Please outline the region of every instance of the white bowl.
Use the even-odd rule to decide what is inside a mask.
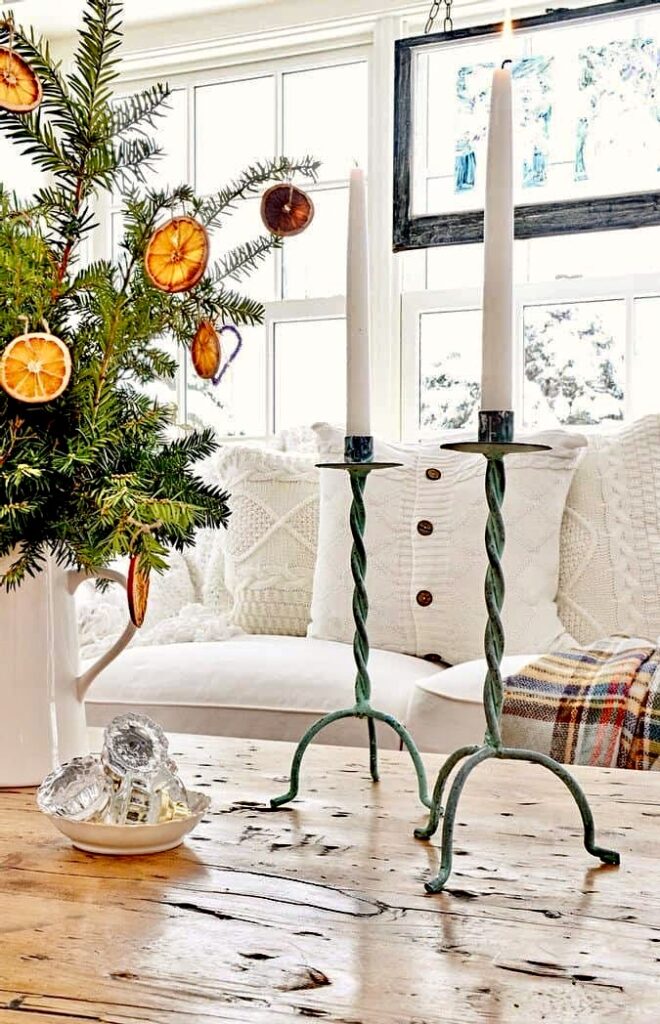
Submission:
[[[75,847],[86,852],[110,855],[137,855],[158,853],[173,849],[181,844],[186,834],[192,831],[209,809],[211,801],[206,794],[189,792],[191,814],[187,818],[152,824],[117,825],[74,821],[58,815],[47,815],[57,829],[70,839]]]

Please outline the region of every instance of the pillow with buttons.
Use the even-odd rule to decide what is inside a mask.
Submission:
[[[454,664],[482,657],[486,615],[482,593],[487,562],[484,546],[484,532],[487,515],[484,487],[485,459],[440,449],[441,438],[432,443],[389,444],[375,440],[375,460],[403,463],[400,468],[369,474],[365,492],[366,515],[367,581],[370,607],[368,629],[371,646]],[[574,470],[587,440],[581,435],[551,430],[528,439],[551,445],[551,452],[518,456],[507,461],[507,488],[504,511],[507,539],[503,563],[507,589],[503,616],[508,654],[547,650],[558,643],[568,641],[556,608],[562,515]],[[346,642],[353,638],[350,514],[350,487],[347,474],[322,471],[318,552],[313,589],[309,636]],[[343,461],[343,432],[326,424],[315,425],[322,461]]]

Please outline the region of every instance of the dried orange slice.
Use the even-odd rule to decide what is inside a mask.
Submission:
[[[145,270],[152,284],[164,292],[173,293],[189,290],[199,282],[206,269],[209,257],[209,238],[203,225],[193,218],[184,216],[174,218],[156,230],[150,238],[145,255]]]
[[[42,97],[42,88],[41,83],[36,75],[25,61],[13,51],[0,46],[0,108],[16,113],[27,113],[36,109],[40,104]]]
[[[203,379],[211,379],[217,374],[221,360],[221,348],[219,335],[212,323],[207,320],[201,320],[193,339],[191,350],[191,358],[195,369],[199,377]]]
[[[132,622],[139,629],[142,625],[146,615],[150,584],[149,568],[142,568],[140,555],[133,555],[130,560],[127,582],[127,590],[129,613]]]
[[[7,394],[21,402],[33,404],[49,402],[57,398],[64,392],[70,381],[72,365],[69,349],[59,338],[48,333],[27,333],[12,340],[0,356],[0,385]]]
[[[276,184],[267,190],[262,197],[261,206],[261,215],[263,223],[271,233],[280,236],[290,236],[298,234],[308,227],[314,217],[314,206],[311,198],[300,189],[290,184]]]

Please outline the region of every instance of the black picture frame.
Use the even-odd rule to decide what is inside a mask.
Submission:
[[[394,252],[441,246],[483,242],[483,209],[436,215],[412,215],[413,107],[413,56],[422,48],[501,34],[502,22],[402,39],[395,42],[395,67],[393,248]],[[623,229],[660,225],[660,190],[637,193],[517,206],[515,212],[515,237],[519,239],[584,232]],[[556,9],[545,14],[512,21],[513,32],[547,27],[551,25],[605,18],[638,10],[660,8],[660,0],[615,0],[611,2],[575,9]]]

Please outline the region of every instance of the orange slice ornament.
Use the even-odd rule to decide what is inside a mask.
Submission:
[[[4,47],[0,47],[0,108],[15,113],[29,113],[38,107],[42,99],[43,92],[40,80],[26,62],[12,50]]]
[[[69,349],[61,339],[49,333],[27,333],[14,338],[4,350],[0,358],[0,387],[11,397],[24,403],[37,404],[55,400],[65,391],[71,378],[72,364]]]
[[[295,186],[283,183],[274,185],[266,191],[262,197],[261,206],[261,217],[264,224],[271,234],[283,237],[288,237],[301,233],[310,225],[314,216],[314,205],[310,196]]]
[[[149,569],[142,566],[142,560],[140,555],[133,555],[130,560],[127,581],[127,590],[128,604],[130,619],[138,629],[143,625],[147,610],[150,584]]]
[[[146,274],[153,285],[160,290],[170,293],[176,293],[190,290],[200,281],[207,267],[209,256],[209,241],[207,231],[201,223],[189,216],[179,216],[172,219],[154,231],[147,245],[144,261]]]
[[[213,324],[207,320],[202,320],[195,333],[191,347],[191,359],[196,372],[201,379],[213,379],[219,370],[221,360],[221,352],[220,337]]]

